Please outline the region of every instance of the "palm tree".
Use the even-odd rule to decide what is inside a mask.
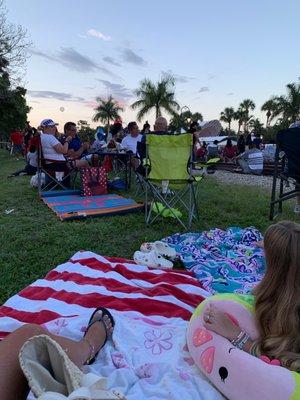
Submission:
[[[227,107],[221,112],[220,116],[220,120],[226,123],[228,123],[228,127],[229,133],[231,130],[231,123],[234,118],[235,114],[235,112],[233,108],[231,107]]]
[[[240,107],[234,114],[234,119],[237,120],[238,124],[238,134],[241,130],[241,127],[243,123],[245,120],[246,116],[245,111],[243,111]]]
[[[94,116],[93,119],[94,122],[100,121],[104,123],[107,123],[107,128],[109,133],[110,123],[110,121],[119,117],[120,117],[119,112],[124,110],[123,109],[115,100],[114,100],[112,96],[110,96],[106,99],[105,99],[98,97],[96,99],[99,104],[94,110],[96,111]]]
[[[247,129],[248,124],[252,117],[252,116],[249,115],[249,112],[255,109],[255,103],[250,99],[246,99],[240,104],[239,108],[244,112],[243,124],[244,122],[244,133]]]
[[[258,118],[254,119],[251,119],[250,123],[249,121],[249,126],[252,128],[255,133],[260,134],[263,132],[263,126],[264,126]]]
[[[275,98],[278,106],[274,114],[276,116],[282,115],[283,119],[289,122],[294,122],[300,118],[300,83],[291,83],[286,86],[287,90],[287,96],[280,96]]]
[[[161,115],[163,109],[167,112],[172,115],[179,109],[179,105],[175,100],[175,80],[172,76],[167,76],[162,78],[156,84],[152,82],[148,79],[145,79],[140,82],[140,87],[134,92],[139,99],[132,104],[131,107],[133,110],[138,109],[137,119],[140,121],[144,116],[154,108],[156,114],[156,118]]]
[[[261,110],[262,111],[266,111],[266,116],[267,118],[266,123],[266,127],[270,127],[270,123],[274,117],[278,108],[278,102],[276,98],[274,96],[268,100],[262,105]]]

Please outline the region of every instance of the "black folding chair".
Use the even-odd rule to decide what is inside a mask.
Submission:
[[[279,214],[282,213],[283,205],[284,201],[300,196],[300,128],[288,128],[277,133],[277,144],[275,156],[275,164],[274,169],[272,190],[271,195],[269,220],[271,220]],[[277,208],[277,212],[275,214],[275,208]]]
[[[48,160],[44,159],[42,150],[41,141],[39,141],[38,150],[38,165],[37,169],[38,181],[38,189],[40,194],[43,192],[58,189],[67,190],[72,187],[74,188],[78,170],[76,167],[72,166],[72,163],[66,159],[66,161],[55,161],[51,160],[51,163],[47,163]],[[56,176],[56,173],[63,173],[62,179],[58,179]],[[42,178],[44,173],[44,179]]]

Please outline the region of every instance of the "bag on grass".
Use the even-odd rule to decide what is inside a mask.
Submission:
[[[39,400],[115,400],[126,400],[123,394],[115,390],[107,390],[107,379],[92,373],[85,374],[72,362],[59,344],[47,335],[40,335],[33,337],[26,342],[21,349],[19,355],[20,366],[28,382],[30,388],[35,397]]]
[[[98,195],[107,194],[107,175],[105,170],[101,167],[86,167],[80,169],[81,177],[81,196],[93,196]]]

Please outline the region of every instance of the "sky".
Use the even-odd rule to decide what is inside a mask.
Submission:
[[[265,116],[260,110],[261,105],[273,95],[285,94],[285,84],[297,81],[300,75],[299,26],[300,0],[185,0],[153,0],[149,1],[133,0],[25,0],[5,0],[9,21],[25,27],[32,44],[27,62],[24,84],[27,89],[27,100],[32,109],[28,117],[32,125],[37,126],[43,118],[51,118],[62,124],[67,121],[87,120],[93,126],[98,125],[92,122],[97,96],[106,97],[111,94],[126,110],[121,114],[124,124],[136,119],[136,113],[128,107],[135,101],[134,91],[142,79],[147,78],[157,82],[165,73],[172,73],[176,79],[176,99],[181,106],[188,106],[192,112],[201,112],[205,120],[218,119],[224,107],[237,107],[246,97],[254,100],[256,107],[254,114],[265,122]],[[147,118],[151,124],[155,121],[152,113]]]

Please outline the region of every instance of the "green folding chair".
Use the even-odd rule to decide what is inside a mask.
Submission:
[[[145,218],[146,224],[151,224],[160,217],[170,217],[179,222],[185,229],[190,228],[193,220],[199,220],[199,215],[196,198],[197,196],[197,184],[202,180],[201,176],[196,177],[191,175],[191,165],[193,146],[193,139],[191,134],[171,135],[166,135],[148,134],[146,137],[146,175],[144,179],[146,184],[145,197]],[[179,207],[189,214],[187,224],[183,221],[184,215],[176,208]]]

